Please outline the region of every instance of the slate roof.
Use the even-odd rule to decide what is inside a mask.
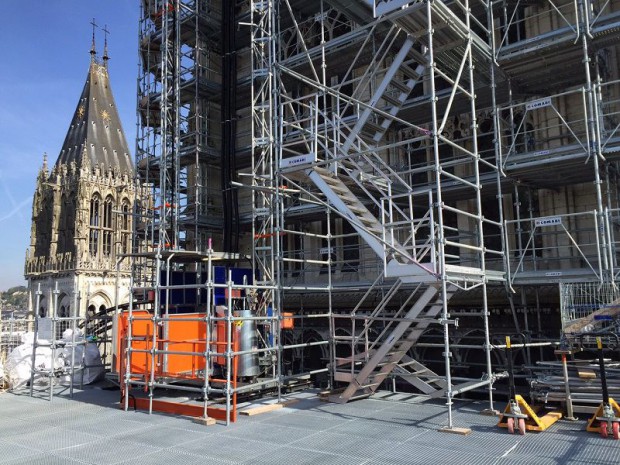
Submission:
[[[56,162],[56,166],[73,162],[79,167],[82,163],[82,154],[86,155],[92,167],[103,165],[105,170],[118,168],[122,173],[126,172],[132,174],[134,169],[127,143],[118,114],[110,83],[106,59],[103,64],[92,58],[85,84],[75,111],[61,151]]]

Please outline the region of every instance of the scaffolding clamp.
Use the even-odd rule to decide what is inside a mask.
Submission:
[[[454,325],[456,329],[457,327],[458,329],[458,318],[453,319],[447,318],[441,318],[438,320],[440,325]]]

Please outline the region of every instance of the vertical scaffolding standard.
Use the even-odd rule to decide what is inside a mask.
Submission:
[[[250,27],[251,40],[250,44],[251,76],[251,194],[252,216],[252,266],[258,283],[271,289],[262,295],[259,302],[258,313],[273,316],[270,327],[273,351],[276,362],[273,367],[272,376],[278,380],[278,395],[280,395],[280,383],[282,379],[282,345],[280,328],[281,322],[281,265],[279,254],[282,228],[280,222],[281,201],[280,192],[283,186],[274,168],[278,126],[278,91],[277,70],[275,66],[276,42],[276,29],[275,20],[277,13],[275,1],[252,1],[250,3]]]
[[[148,410],[153,411],[155,388],[168,385],[165,374],[170,371],[169,358],[182,353],[184,363],[196,356],[195,342],[170,339],[180,323],[172,317],[177,311],[179,293],[192,292],[191,315],[183,321],[192,328],[185,328],[201,340],[203,371],[193,374],[202,380],[203,387],[198,390],[204,397],[203,417],[207,416],[207,400],[213,389],[209,382],[210,352],[226,353],[228,370],[227,383],[218,391],[225,394],[229,408],[233,391],[230,373],[237,360],[231,344],[223,346],[213,340],[213,287],[211,258],[215,247],[222,249],[222,238],[232,231],[222,229],[224,224],[221,170],[222,161],[220,119],[220,107],[222,92],[219,41],[222,28],[221,2],[209,0],[183,0],[175,1],[145,0],[141,3],[140,38],[140,73],[138,85],[138,104],[137,171],[144,190],[144,201],[138,206],[132,260],[133,270],[130,300],[125,318],[123,335],[118,342],[123,349],[120,370],[124,380],[125,408],[129,406],[129,389],[140,384],[148,393]],[[146,365],[136,368],[134,359],[145,356]],[[231,421],[230,408],[226,409],[226,420]],[[175,277],[181,277],[181,283],[174,282]],[[227,317],[229,324],[232,315],[229,311]]]
[[[283,351],[290,353],[309,347],[326,347],[328,342],[281,341],[281,327],[292,328],[300,315],[282,315],[280,297],[280,197],[277,190],[285,188],[275,177],[274,160],[277,127],[278,99],[274,61],[276,43],[273,37],[275,10],[271,2],[251,2],[248,11],[228,2],[188,1],[143,1],[140,33],[139,128],[137,147],[137,168],[145,193],[136,213],[134,249],[130,256],[133,266],[130,302],[117,314],[115,351],[125,410],[133,407],[199,416],[206,422],[209,416],[235,422],[237,394],[282,388],[299,379],[299,370],[282,372]],[[235,180],[237,163],[252,176],[249,220],[245,219],[246,244],[239,245],[240,223]],[[236,21],[248,18],[252,36],[246,62],[237,76]],[[251,145],[249,155],[238,140],[237,107],[248,92],[249,100]],[[157,393],[162,387],[201,394],[199,405],[180,405],[158,399]],[[226,405],[224,409],[212,406],[214,396]],[[327,372],[323,367],[301,377]],[[238,251],[248,246],[252,253],[246,256]],[[239,90],[231,85],[240,79]]]

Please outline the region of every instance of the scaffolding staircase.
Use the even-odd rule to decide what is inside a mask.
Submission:
[[[390,277],[394,274],[402,277],[407,276],[418,281],[437,281],[434,265],[430,262],[424,264],[417,260],[413,251],[405,247],[398,242],[390,228],[390,224],[379,220],[347,185],[342,178],[325,168],[315,166],[304,172],[313,183],[327,198],[329,203],[346,218],[357,232],[384,263],[386,277]],[[417,254],[421,256],[427,256],[432,248],[431,238],[427,238],[426,242],[416,247]]]
[[[424,59],[420,59],[420,64],[413,60],[407,59],[413,48],[414,39],[408,35],[399,51],[394,57],[392,62],[385,72],[383,78],[375,90],[366,108],[362,111],[356,123],[341,149],[344,154],[348,153],[355,142],[357,137],[361,136],[367,141],[375,145],[380,142],[414,88],[421,81],[425,68]],[[380,114],[376,113],[375,109],[380,108],[383,101],[385,106]]]
[[[447,385],[444,379],[416,360],[408,356],[408,352],[417,341],[427,327],[434,322],[443,309],[443,303],[439,285],[419,284],[406,301],[394,314],[387,318],[385,310],[388,303],[404,283],[398,278],[383,300],[370,315],[359,316],[365,321],[360,332],[349,337],[339,336],[340,342],[350,339],[352,356],[337,358],[334,373],[335,381],[350,383],[343,391],[329,396],[332,402],[343,403],[372,395],[386,378],[392,373],[405,379],[424,394],[433,397],[442,394]],[[449,286],[445,297],[449,299],[456,290],[456,286]],[[355,309],[352,315],[354,319],[358,316]]]
[[[302,153],[292,164],[283,159],[280,166],[285,177],[294,178],[309,178],[335,209],[349,221],[359,234],[384,263],[387,276],[414,277],[418,280],[437,281],[432,241],[433,231],[432,215],[427,215],[416,221],[406,205],[411,189],[410,185],[387,165],[376,151],[376,147],[383,138],[413,89],[420,81],[426,68],[425,61],[413,48],[416,39],[406,34],[403,39],[402,32],[397,28],[393,28],[379,48],[386,57],[391,46],[400,43],[400,48],[387,67],[380,75],[380,79],[367,106],[358,116],[353,127],[348,127],[342,120],[340,130],[344,136],[342,142],[335,147],[335,156],[341,160],[330,165],[316,159],[318,144],[309,141],[300,144],[296,139],[294,143],[309,150],[310,156]],[[290,132],[298,137],[303,133],[299,129],[318,119],[311,112],[319,106],[310,101],[305,119],[285,124],[295,130]],[[376,76],[365,76],[353,94],[362,94],[367,91],[367,83]],[[415,232],[424,228],[430,233],[421,241],[417,239]],[[370,211],[369,207],[380,212],[380,219]],[[395,200],[395,193],[399,193],[399,199]],[[383,62],[380,57],[375,62]],[[360,192],[365,200],[360,200]]]
[[[350,316],[353,329],[349,336],[335,336],[350,346],[346,357],[337,357],[332,367],[335,382],[349,383],[344,390],[331,396],[332,401],[342,403],[373,394],[391,373],[400,376],[428,396],[440,396],[451,390],[449,382],[406,355],[426,329],[447,307],[448,301],[456,290],[481,285],[491,280],[504,280],[503,273],[486,270],[469,259],[470,266],[461,266],[458,256],[450,255],[451,263],[446,263],[446,256],[437,249],[450,244],[471,253],[483,253],[482,246],[446,238],[435,219],[441,204],[431,190],[423,193],[413,191],[409,182],[385,161],[381,146],[391,125],[403,122],[398,116],[408,98],[427,72],[430,51],[419,36],[400,24],[391,28],[365,74],[359,77],[357,88],[353,89],[351,101],[340,112],[340,118],[333,119],[335,140],[332,148],[315,135],[322,121],[328,121],[315,101],[319,94],[310,95],[306,102],[294,101],[296,107],[305,110],[297,113],[296,120],[283,123],[285,133],[295,135],[294,143],[286,145],[283,153],[297,155],[290,158],[281,157],[279,173],[302,189],[337,212],[347,220],[383,263],[382,283],[395,282],[387,294],[389,298],[378,305],[374,303],[359,304]],[[367,101],[354,119],[344,117],[352,102]],[[315,186],[321,194],[312,193],[305,188],[307,184]],[[355,322],[361,318],[364,322],[363,330],[355,329]],[[375,82],[369,101],[362,97],[370,93],[369,82]],[[358,309],[374,309],[368,314],[358,315]],[[424,128],[413,128],[427,136]],[[283,113],[294,113],[288,108],[283,108]],[[408,304],[400,304],[405,294]]]
[[[390,45],[399,44],[398,52],[380,75],[369,102],[350,126],[341,121],[341,142],[335,149],[340,155],[337,162],[322,161],[312,156],[300,156],[302,163],[281,163],[282,174],[290,179],[305,179],[318,188],[326,202],[347,220],[383,263],[385,271],[378,281],[394,281],[393,285],[379,305],[373,305],[371,315],[363,315],[364,327],[361,331],[353,329],[351,336],[341,336],[340,344],[348,345],[350,356],[338,358],[333,368],[336,381],[349,383],[344,391],[331,397],[334,402],[342,403],[372,394],[394,370],[423,393],[429,395],[446,389],[446,381],[418,362],[408,357],[407,353],[430,324],[436,321],[444,306],[442,295],[448,300],[457,288],[450,285],[444,294],[437,267],[435,245],[436,226],[433,220],[431,197],[423,200],[428,203],[428,212],[422,216],[414,215],[411,187],[379,155],[376,148],[385,136],[413,89],[421,80],[426,68],[426,59],[414,50],[415,39],[408,35],[402,38],[402,31],[396,29],[386,40]],[[289,124],[296,129],[304,127],[314,118],[308,113],[305,120]],[[369,307],[360,302],[351,315],[352,324],[359,318],[358,309]],[[368,75],[353,94],[367,92],[363,83],[370,81]],[[412,289],[404,304],[395,300],[402,299],[403,291]],[[308,142],[308,147],[319,147]],[[416,208],[421,203],[416,198]]]
[[[448,385],[444,377],[441,376],[408,355],[404,355],[399,364],[395,366],[392,373],[398,376],[426,395],[432,398],[441,397]]]
[[[354,328],[349,340],[344,336],[345,343],[350,343],[350,356],[338,359],[334,367],[334,381],[349,383],[343,392],[331,396],[330,400],[341,403],[371,395],[394,370],[427,395],[442,391],[446,387],[443,379],[418,362],[407,357],[408,352],[428,326],[434,322],[443,309],[441,286],[431,260],[423,264],[415,258],[424,256],[432,260],[432,235],[420,246],[413,249],[404,246],[398,242],[389,222],[378,220],[368,208],[351,190],[343,180],[328,169],[316,166],[304,171],[308,177],[328,199],[329,204],[347,218],[358,233],[385,264],[384,276],[389,280],[393,273],[399,276],[384,298],[369,315],[363,315],[364,327],[358,335]],[[416,286],[403,305],[394,312],[394,302],[403,286]],[[445,295],[448,300],[456,290],[456,286],[449,285]],[[358,318],[358,309],[362,308],[361,301],[351,315],[354,321]]]

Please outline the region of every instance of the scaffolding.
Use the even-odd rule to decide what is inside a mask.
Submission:
[[[29,383],[30,397],[35,393],[35,382],[39,383],[43,380],[43,386],[52,401],[55,386],[61,377],[68,377],[70,397],[73,396],[76,373],[81,373],[85,368],[84,357],[85,353],[84,346],[86,342],[85,337],[78,341],[77,334],[80,316],[60,315],[59,311],[60,305],[58,284],[57,282],[52,293],[53,297],[49,315],[37,312],[35,316],[32,346],[32,355],[30,361],[30,378]],[[42,293],[40,284],[36,292],[36,308],[39,308]],[[79,307],[79,294],[75,293],[73,307],[75,312]],[[71,340],[61,341],[62,334],[69,329]],[[76,350],[78,345],[82,346],[81,357],[77,357]],[[65,350],[69,356],[66,359],[59,354],[65,355]],[[43,347],[43,354],[39,353]],[[43,359],[41,365],[41,355]]]
[[[237,2],[144,0],[140,30],[139,130],[136,162],[145,195],[135,223],[132,288],[121,345],[125,409],[130,407],[130,388],[145,389],[148,409],[153,410],[155,389],[174,387],[200,394],[200,416],[208,417],[211,403],[224,399],[226,421],[234,421],[234,397],[261,386],[281,393],[287,382],[308,376],[331,393],[331,401],[344,402],[371,395],[394,379],[428,398],[446,398],[451,429],[453,396],[484,388],[494,411],[493,383],[501,377],[494,335],[524,332],[526,345],[543,344],[532,340],[528,313],[536,312],[538,332],[542,332],[541,307],[560,304],[557,282],[589,283],[613,288],[617,277],[619,112],[620,90],[617,71],[617,40],[620,33],[620,14],[617,1],[443,1],[253,0]],[[462,349],[482,352],[478,377],[455,375],[454,363]],[[233,325],[255,324],[251,335],[260,341],[248,350],[235,346]],[[259,372],[250,383],[236,372],[241,356],[259,356]],[[491,305],[512,313],[512,327],[490,328]],[[194,339],[170,339],[175,327],[193,322]],[[441,362],[430,365],[417,356],[440,346]],[[167,370],[168,358],[183,357],[182,370]],[[226,342],[215,337],[219,323],[227,325]],[[216,304],[218,289],[227,289],[223,303]],[[214,277],[220,263],[226,271],[223,278]],[[245,279],[232,275],[245,267]]]
[[[124,406],[192,415],[207,421],[211,417],[228,422],[236,420],[237,395],[254,395],[259,391],[280,391],[310,376],[326,372],[327,368],[291,370],[293,353],[327,346],[328,340],[301,342],[289,337],[284,345],[282,339],[302,316],[280,313],[279,288],[274,251],[278,243],[277,224],[272,221],[274,208],[271,150],[269,103],[262,105],[266,113],[261,120],[247,110],[253,103],[273,98],[270,76],[255,71],[260,68],[270,73],[269,57],[274,43],[264,30],[253,25],[272,21],[271,11],[258,6],[245,11],[253,34],[247,59],[257,64],[237,69],[237,8],[233,2],[202,1],[143,2],[140,39],[141,70],[139,104],[138,170],[144,191],[144,201],[138,210],[133,252],[120,259],[131,261],[133,270],[130,301],[125,309],[117,307],[115,326],[115,371],[121,386]],[[241,253],[239,216],[236,186],[237,164],[262,175],[249,199],[255,212],[245,224],[251,253]],[[237,107],[240,101],[247,105],[245,122],[251,126],[237,132]],[[191,396],[190,404],[157,395],[173,389]],[[236,138],[246,130],[246,138]]]
[[[60,303],[66,302],[64,294],[59,288],[59,280],[54,280],[49,295],[45,296],[40,282],[34,294],[37,311],[32,319],[16,319],[0,320],[0,359],[5,366],[4,379],[9,389],[28,389],[30,396],[43,394],[51,401],[58,390],[58,385],[63,385],[71,398],[76,387],[82,388],[84,384],[103,379],[104,372],[110,369],[112,352],[111,335],[111,319],[106,313],[80,315],[79,310],[82,299],[79,292],[73,293],[70,310]],[[47,308],[42,306],[44,297],[48,297],[50,304]]]
[[[450,407],[452,396],[474,388],[491,385],[494,380],[488,350],[486,379],[452,386],[449,355],[445,357],[444,376],[440,376],[406,354],[428,326],[437,323],[443,326],[445,353],[450,354],[450,326],[456,323],[448,314],[448,301],[457,290],[482,289],[481,313],[485,328],[485,345],[489,349],[486,292],[488,282],[503,282],[503,271],[487,269],[487,259],[494,258],[501,263],[503,250],[485,246],[483,231],[494,227],[499,238],[503,235],[501,219],[482,215],[481,171],[494,176],[499,187],[499,171],[493,161],[478,156],[475,92],[476,78],[487,84],[495,71],[488,43],[470,32],[472,17],[466,4],[460,17],[438,1],[396,9],[377,20],[370,18],[361,37],[353,27],[338,39],[340,55],[350,54],[351,60],[327,61],[330,44],[326,36],[341,18],[321,2],[321,11],[303,23],[289,1],[280,2],[280,29],[282,37],[293,37],[276,53],[281,60],[275,64],[280,92],[278,172],[287,187],[280,195],[288,198],[293,191],[300,210],[307,210],[306,220],[322,211],[327,213],[320,252],[323,260],[302,260],[302,269],[317,264],[327,269],[325,283],[329,297],[340,291],[334,278],[334,243],[341,239],[331,231],[332,218],[342,220],[337,229],[352,228],[378,259],[377,273],[357,304],[334,311],[330,337],[335,355],[330,368],[335,381],[349,383],[343,392],[331,399],[340,402],[372,394],[394,369],[427,396],[445,396]],[[469,128],[457,143],[445,134],[447,125],[458,118],[455,101],[472,116],[462,123]],[[431,109],[432,119],[421,124],[411,123],[417,109],[404,110],[405,103],[414,91],[422,95],[417,104]],[[452,203],[444,201],[445,191],[469,191],[468,202]],[[440,106],[435,85],[441,81],[448,102]],[[286,225],[293,223],[284,210],[281,221],[287,234],[299,233]],[[427,175],[425,186],[413,186],[412,174]],[[407,166],[396,162],[408,146]],[[399,141],[388,138],[390,130],[398,128]],[[455,25],[453,29],[430,27],[445,22]],[[292,287],[282,293],[293,294],[304,287]],[[307,256],[309,246],[300,247]],[[453,422],[449,407],[449,428]]]

